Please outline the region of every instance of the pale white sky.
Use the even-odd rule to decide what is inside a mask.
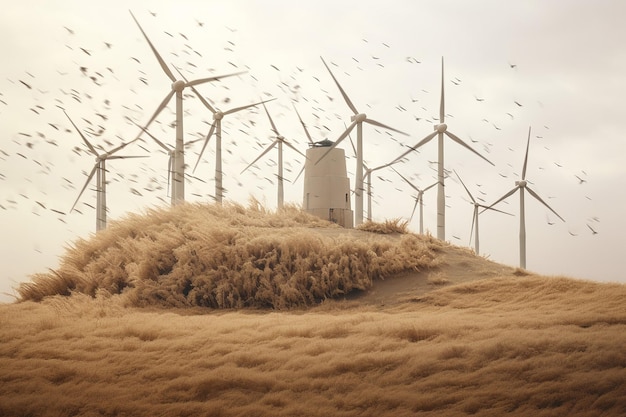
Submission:
[[[189,79],[245,70],[249,73],[198,89],[222,111],[274,96],[276,100],[267,106],[280,132],[304,153],[307,140],[290,103],[294,102],[316,140],[338,138],[351,113],[321,61],[322,55],[357,108],[373,119],[411,134],[407,137],[364,126],[364,159],[371,167],[387,163],[431,132],[438,116],[442,55],[445,59],[446,121],[450,130],[496,164],[495,168],[451,141],[446,142],[446,169],[457,170],[473,194],[490,204],[511,189],[521,172],[528,128],[533,127],[527,174],[532,188],[567,221],[563,223],[529,195],[526,200],[528,269],[539,273],[605,281],[625,281],[623,256],[626,171],[626,118],[622,101],[626,94],[626,29],[621,21],[626,5],[618,1],[529,1],[523,2],[467,1],[326,1],[304,2],[278,1],[160,1],[147,7],[145,2],[112,1],[105,3],[27,0],[13,3],[0,15],[0,51],[3,61],[0,83],[0,251],[3,263],[0,292],[8,293],[31,274],[56,267],[65,247],[79,237],[87,238],[95,229],[95,191],[89,186],[77,206],[81,213],[59,215],[50,209],[68,213],[95,161],[58,107],[63,107],[92,142],[108,150],[138,133],[125,117],[145,123],[171,86],[127,10],[131,9],[168,65],[177,65]],[[270,142],[270,126],[264,114],[254,109],[225,117],[223,127],[225,199],[245,203],[251,193],[272,208],[276,206],[275,153],[270,153],[252,170],[239,174]],[[109,161],[107,200],[111,220],[167,201],[167,157],[152,140],[125,148],[125,155],[148,155],[147,159]],[[507,265],[518,265],[519,200],[516,194],[497,206],[516,215],[481,214],[481,254]],[[374,175],[374,220],[410,216],[413,205],[412,191],[393,171],[383,170]],[[473,209],[458,181],[447,180],[447,241],[468,246]],[[397,169],[421,188],[431,184],[435,179],[436,141],[430,142]],[[187,184],[187,200],[209,202],[213,193],[214,147],[213,138],[194,177]],[[191,95],[184,100],[186,141],[206,136],[212,115]],[[173,102],[150,129],[164,142],[174,144]],[[425,193],[425,227],[436,235],[436,189]],[[286,148],[286,178],[293,180],[303,164],[302,157]],[[285,186],[285,201],[302,202],[302,178]],[[194,165],[202,143],[196,143],[187,150],[187,163]],[[349,174],[354,185],[355,160],[346,140]],[[417,214],[410,227],[418,231]]]

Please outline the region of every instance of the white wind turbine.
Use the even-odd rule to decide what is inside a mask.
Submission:
[[[544,201],[540,197],[538,194],[528,187],[528,183],[526,179],[526,174],[531,128],[529,128],[526,151],[523,166],[521,180],[515,182],[515,187],[488,207],[490,208],[512,195],[519,190],[520,194],[520,231],[519,235],[520,245],[520,267],[526,269],[526,237],[525,220],[524,191],[526,190],[536,199],[551,211],[560,219],[564,222],[565,220]]]
[[[276,98],[230,109],[222,112],[221,110],[213,108],[207,100],[192,86],[192,89],[201,101],[211,112],[214,120],[207,135],[203,146],[193,170],[194,174],[202,157],[203,153],[209,142],[212,135],[215,131],[216,143],[216,154],[215,177],[215,197],[217,203],[222,204],[223,196],[223,189],[222,154],[222,135],[221,122],[224,116],[243,110],[274,100]]]
[[[184,180],[185,176],[184,148],[183,111],[183,92],[184,88],[201,84],[240,74],[243,72],[225,75],[199,79],[187,82],[183,80],[177,80],[148,37],[131,11],[130,13],[133,19],[136,23],[158,61],[163,71],[172,82],[170,91],[163,100],[145,126],[147,128],[152,122],[167,105],[173,96],[176,95],[176,135],[175,150],[173,160],[173,176],[171,184],[171,201],[172,205],[183,202],[185,198],[185,184]]]
[[[419,216],[419,233],[423,235],[423,194],[428,190],[434,187],[438,182],[432,184],[423,189],[420,189],[416,186],[409,180],[392,167],[393,170],[408,184],[418,193],[415,199],[415,203],[410,217],[409,222],[411,222],[418,204],[420,209]]]
[[[444,62],[442,57],[441,93],[440,104],[440,123],[434,126],[434,131],[401,155],[396,159],[401,159],[409,153],[415,150],[428,142],[436,136],[438,136],[438,186],[437,209],[437,238],[441,240],[445,240],[445,187],[444,150],[444,134],[454,141],[477,155],[492,165],[495,165],[454,134],[447,130],[447,126],[445,122],[444,76]]]
[[[283,143],[307,159],[306,156],[287,141],[278,131],[264,103],[263,106],[266,112],[272,127],[272,131],[276,134],[276,139],[252,162],[240,172],[242,173],[264,156],[273,148],[277,145],[278,151],[278,208],[282,209],[284,205],[283,175]]]
[[[472,234],[474,234],[475,242],[474,248],[476,256],[480,254],[479,249],[479,208],[483,208],[485,210],[491,210],[495,211],[512,216],[512,214],[478,203],[474,198],[456,171],[453,171],[463,186],[471,200],[474,207],[473,213],[473,217],[470,235],[470,244],[472,239]]]
[[[322,61],[336,84],[344,100],[348,106],[354,113],[351,117],[351,123],[347,128],[340,136],[318,160],[316,163],[323,158],[343,140],[344,140],[356,125],[357,131],[357,145],[356,149],[357,157],[355,177],[355,227],[363,223],[363,189],[364,191],[363,180],[364,175],[363,166],[362,129],[363,122],[399,133],[404,135],[408,134],[368,118],[366,114],[357,112],[358,111],[341,86],[322,57]]]
[[[87,139],[65,111],[63,111],[88,148],[91,153],[96,156],[96,161],[86,181],[77,198],[71,208],[70,213],[73,211],[80,198],[95,174],[96,174],[96,195],[97,199],[96,210],[96,232],[106,228],[107,220],[106,189],[106,161],[116,159],[142,158],[147,156],[118,156],[113,154],[132,143],[137,139],[123,144],[103,154],[99,154],[95,148]]]

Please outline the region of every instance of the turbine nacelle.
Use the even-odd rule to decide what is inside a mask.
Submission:
[[[363,113],[359,113],[352,116],[351,117],[351,121],[354,122],[360,123],[366,120],[367,116]]]
[[[217,110],[213,115],[213,119],[215,120],[219,120],[223,119],[224,115],[225,114],[221,111]]]
[[[186,84],[183,80],[177,80],[172,83],[172,90],[176,91],[177,92],[182,92]]]
[[[516,181],[515,184],[517,186],[521,188],[522,188],[526,187],[527,183],[527,181],[526,180],[522,180],[520,181]]]
[[[440,124],[438,124],[434,126],[434,130],[438,132],[439,133],[444,133],[447,129],[447,125],[444,123]]]

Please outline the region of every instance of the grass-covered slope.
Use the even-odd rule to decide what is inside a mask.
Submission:
[[[355,289],[366,291],[374,281],[399,272],[435,266],[434,248],[441,244],[434,239],[408,234],[386,238],[370,233],[327,233],[339,227],[310,215],[292,206],[276,212],[267,211],[253,201],[248,208],[238,205],[183,204],[172,208],[153,209],[144,214],[133,214],[85,240],[79,240],[68,249],[57,270],[35,275],[31,282],[22,285],[18,290],[21,299],[38,301],[48,296],[84,293],[93,296],[99,291],[114,294],[125,293],[129,304],[137,306],[159,305],[172,307],[197,306],[216,308],[289,308],[314,305],[325,299],[346,294]],[[380,233],[386,230],[403,229],[402,224],[389,222],[381,225],[368,224],[368,228]]]
[[[316,307],[294,311],[183,309],[153,309],[125,307],[124,295],[94,298],[84,295],[48,297],[39,303],[25,302],[0,306],[0,415],[5,416],[268,416],[342,416],[500,416],[626,416],[626,287],[553,277],[511,275],[441,287],[394,306],[362,305],[357,301],[329,300]]]

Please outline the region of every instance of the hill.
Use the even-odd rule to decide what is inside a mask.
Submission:
[[[106,415],[161,416],[380,416],[451,415],[620,416],[626,414],[626,313],[623,307],[626,286],[541,276],[491,262],[468,251],[431,238],[404,233],[401,221],[367,225],[364,230],[347,231],[305,216],[294,207],[276,214],[257,207],[191,205],[170,210],[155,210],[117,222],[107,231],[72,245],[58,270],[33,277],[33,282],[20,288],[21,302],[0,306],[0,416],[102,416]],[[242,280],[247,263],[262,271],[254,283],[268,279],[276,293],[261,295]],[[185,273],[205,278],[176,286],[176,279],[187,279]],[[210,298],[216,288],[226,288],[223,298]],[[284,271],[295,271],[299,278],[291,281]],[[212,227],[206,226],[196,217],[200,212]],[[229,264],[229,270],[223,272],[216,266]],[[184,231],[186,238],[182,245],[178,231]],[[182,257],[195,249],[197,257]],[[396,233],[373,233],[374,228]],[[174,253],[168,262],[166,246]]]

